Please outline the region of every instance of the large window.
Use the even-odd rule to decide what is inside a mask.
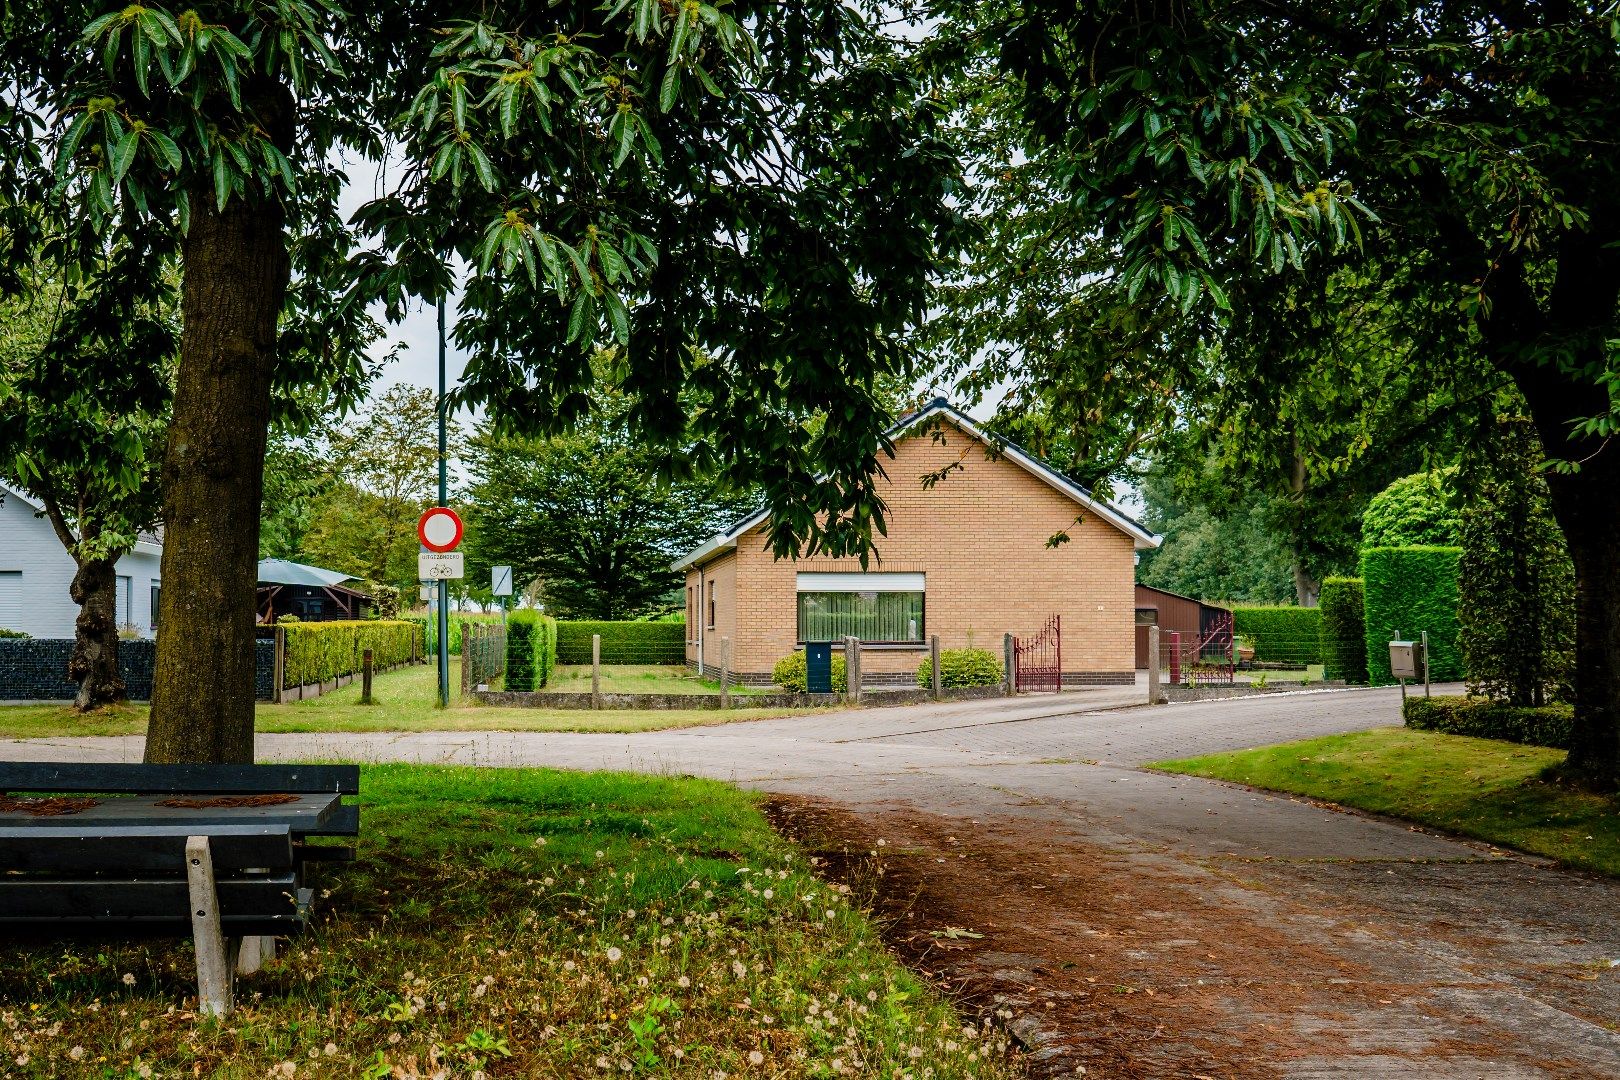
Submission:
[[[874,644],[911,644],[925,641],[925,598],[924,575],[907,573],[835,574],[802,573],[798,575],[798,640],[803,641],[836,641],[849,636]]]

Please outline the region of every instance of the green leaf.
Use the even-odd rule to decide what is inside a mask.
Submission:
[[[190,219],[191,215],[190,200],[188,195],[184,190],[176,191],[175,198],[178,228],[182,236],[189,234]]]
[[[677,75],[679,70],[676,65],[671,64],[667,68],[661,81],[659,103],[661,111],[668,112],[674,105],[678,91]]]
[[[213,175],[217,209],[221,211],[225,208],[231,189],[231,178],[225,154],[216,150],[213,162]]]
[[[154,129],[147,132],[171,171],[178,171],[182,165],[182,158],[179,148],[172,138],[160,131]]]
[[[476,143],[468,142],[466,148],[478,179],[486,191],[492,192],[496,190],[497,182],[495,171],[485,152]]]
[[[121,181],[133,163],[139,149],[140,133],[132,128],[124,135],[115,148],[112,160],[112,182],[115,186]]]
[[[570,343],[583,340],[590,324],[595,318],[594,306],[591,294],[588,290],[581,290],[576,297],[571,310],[566,341]]]
[[[603,295],[603,299],[617,342],[628,346],[630,337],[628,313],[624,304],[617,294],[611,290],[606,290]]]

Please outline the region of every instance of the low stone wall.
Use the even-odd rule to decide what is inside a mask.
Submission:
[[[718,693],[689,694],[601,693],[599,705],[590,693],[551,692],[478,691],[472,695],[480,704],[524,708],[584,709],[720,709],[724,700]],[[770,694],[732,694],[729,708],[808,708],[847,705],[843,694],[774,693]],[[922,703],[933,700],[931,691],[913,688],[902,690],[870,690],[862,694],[862,704],[873,707]],[[969,700],[1004,696],[1000,685],[991,687],[948,688],[942,691],[942,700]]]
[[[1165,700],[1173,702],[1213,700],[1322,689],[1342,689],[1349,685],[1340,680],[1311,682],[1302,685],[1298,680],[1259,687],[1244,684],[1203,686],[1167,685],[1160,687]]]
[[[71,701],[78,693],[78,685],[67,677],[67,667],[74,645],[73,639],[0,639],[0,701]],[[150,700],[154,673],[155,642],[149,639],[132,639],[119,642],[119,663],[129,700],[140,702]],[[255,695],[260,700],[270,700],[274,673],[273,641],[259,640],[255,643]]]

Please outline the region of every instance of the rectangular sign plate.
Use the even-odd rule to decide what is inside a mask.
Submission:
[[[427,581],[451,579],[460,579],[464,577],[464,556],[460,551],[444,552],[432,552],[422,551],[418,555],[419,579]]]
[[[492,594],[496,596],[509,596],[513,594],[513,582],[512,567],[508,565],[492,567]]]

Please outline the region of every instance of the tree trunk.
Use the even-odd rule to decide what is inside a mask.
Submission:
[[[233,197],[223,212],[216,211],[211,195],[195,194],[190,232],[183,245],[183,333],[173,412],[163,469],[165,541],[152,709],[145,754],[147,762],[251,762],[253,753],[257,554],[272,376],[276,357],[277,324],[290,274],[282,208],[271,201]]]
[[[81,713],[103,706],[125,701],[126,686],[119,669],[116,579],[116,559],[96,559],[80,562],[69,588],[71,598],[80,608],[76,621],[74,648],[68,664],[68,675],[80,684],[73,707]]]
[[[1293,559],[1293,576],[1296,593],[1296,603],[1301,607],[1316,607],[1319,601],[1321,585],[1319,581],[1308,572],[1300,555],[1296,550]]]

